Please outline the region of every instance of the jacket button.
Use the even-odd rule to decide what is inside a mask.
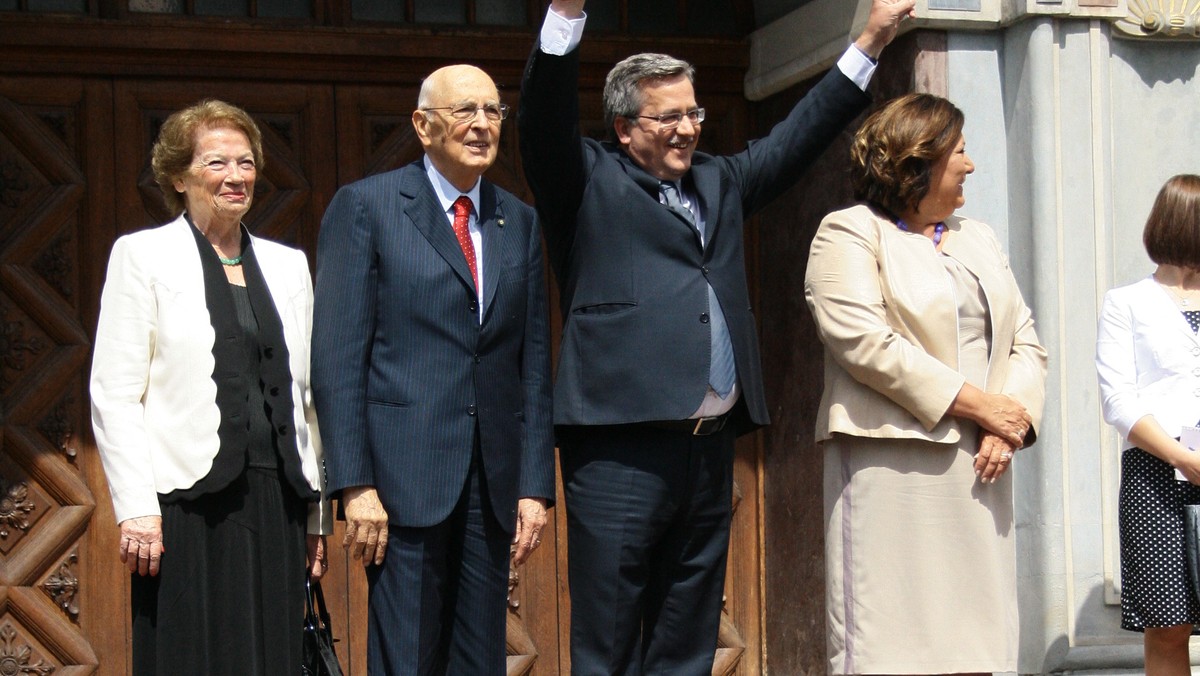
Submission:
[[[707,277],[708,276],[710,271],[708,267],[706,266],[702,266],[701,269],[702,274]]]
[[[273,358],[273,348],[269,347],[263,350],[263,356],[268,359]]]
[[[478,305],[476,300],[471,300],[468,307],[470,312],[474,313],[478,311]]]
[[[477,364],[481,363],[481,358],[480,356],[476,354],[473,358],[475,364]]]
[[[279,395],[279,388],[276,386],[274,386],[270,388],[270,396],[275,397]]]
[[[285,425],[281,425],[277,428],[280,435],[286,435],[288,431],[288,427],[284,424]]]
[[[474,404],[467,406],[467,411],[469,416],[475,416],[476,414],[476,406]]]
[[[701,313],[699,319],[701,323],[705,324],[709,323],[709,314],[707,313]]]

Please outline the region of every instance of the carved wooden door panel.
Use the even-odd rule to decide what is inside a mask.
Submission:
[[[103,536],[87,530],[94,508],[107,501],[96,457],[80,447],[89,436],[86,376],[94,314],[94,289],[104,266],[95,257],[106,249],[104,230],[112,214],[111,193],[111,158],[101,150],[111,144],[111,100],[107,86],[95,87],[77,79],[1,78],[0,85],[0,405],[3,414],[0,441],[0,674],[92,674],[104,652],[93,648],[95,637],[113,636],[112,617],[119,617],[120,603],[109,603],[111,580],[86,564],[108,548]]]

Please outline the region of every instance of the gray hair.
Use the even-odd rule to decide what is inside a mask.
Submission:
[[[418,95],[417,106],[418,109],[424,109],[430,106],[433,93],[432,77],[427,77],[423,79]]]
[[[637,116],[643,106],[643,99],[640,83],[645,80],[669,79],[683,74],[694,84],[695,70],[690,63],[664,54],[650,53],[641,53],[626,58],[615,65],[607,75],[603,94],[606,125],[610,136],[614,135],[614,122],[617,117],[633,118]]]

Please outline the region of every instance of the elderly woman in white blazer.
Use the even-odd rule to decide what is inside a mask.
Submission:
[[[816,432],[824,450],[828,651],[830,673],[966,673],[1016,671],[1017,633],[1012,491],[1008,470],[1017,450],[1033,441],[1043,402],[1046,355],[997,237],[986,225],[953,214],[963,204],[962,183],[974,168],[964,149],[961,112],[944,99],[918,93],[897,99],[871,115],[857,134],[852,153],[859,205],[826,216],[812,243],[805,280],[806,297],[825,348],[825,376]]]
[[[1144,632],[1145,672],[1151,676],[1190,673],[1188,643],[1200,622],[1200,603],[1189,581],[1185,552],[1183,505],[1200,503],[1200,456],[1180,443],[1183,428],[1200,425],[1200,245],[1200,175],[1181,175],[1170,178],[1160,191],[1144,227],[1143,242],[1148,255],[1158,265],[1151,277],[1110,291],[1105,296],[1098,325],[1096,359],[1104,417],[1123,437],[1119,516],[1123,629]]]
[[[306,573],[318,578],[324,571],[324,534],[331,531],[328,503],[321,500],[322,464],[308,375],[312,292],[308,265],[302,252],[251,236],[240,222],[250,205],[262,157],[260,132],[245,111],[220,101],[206,101],[173,114],[164,124],[153,151],[152,166],[174,220],[163,226],[123,236],[114,244],[102,297],[91,378],[93,425],[120,530],[119,557],[132,571],[133,674],[299,674]]]

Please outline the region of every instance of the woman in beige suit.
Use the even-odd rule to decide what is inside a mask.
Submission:
[[[870,116],[856,136],[852,152],[858,206],[830,214],[822,222],[811,249],[805,281],[806,297],[825,348],[825,385],[815,432],[824,449],[828,648],[830,673],[974,673],[1016,671],[1018,634],[1012,485],[1008,471],[1019,449],[1033,442],[1043,403],[1046,354],[996,236],[987,225],[953,214],[964,203],[962,184],[975,167],[965,152],[962,113],[945,99],[915,93],[893,101]]]

